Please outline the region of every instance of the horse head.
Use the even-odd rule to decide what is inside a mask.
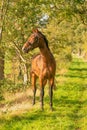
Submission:
[[[33,32],[24,45],[23,44],[22,51],[26,53],[27,53],[31,50],[33,50],[33,49],[38,47],[39,39],[38,35],[39,31],[40,30],[37,29],[33,30]]]

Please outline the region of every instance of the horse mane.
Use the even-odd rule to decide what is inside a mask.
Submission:
[[[43,38],[48,49],[49,49],[48,42],[48,41],[45,35],[43,34],[39,31],[38,30],[39,35],[40,33]]]

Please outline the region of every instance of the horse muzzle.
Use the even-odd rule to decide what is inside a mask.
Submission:
[[[28,53],[29,50],[23,47],[22,50],[23,53]]]

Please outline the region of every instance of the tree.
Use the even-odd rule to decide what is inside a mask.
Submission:
[[[3,33],[5,26],[5,21],[7,10],[8,10],[9,0],[4,1],[2,0],[0,3],[1,7],[0,16],[1,14],[0,19],[1,23],[0,24],[0,79],[1,81],[4,77],[4,59],[5,55],[4,48],[3,43],[4,45],[3,40]]]
[[[82,39],[80,36],[80,33],[77,31],[81,24],[85,26],[87,21],[87,19],[86,14],[87,16],[86,9],[87,11],[86,7],[87,1],[83,0],[57,0],[59,1],[53,0],[55,1],[50,0],[46,1],[42,0],[18,0],[20,1],[14,0],[16,1],[10,1],[9,4],[9,8],[5,16],[5,21],[4,25],[3,38],[4,36],[3,42],[5,43],[4,46],[4,50],[6,51],[6,55],[4,56],[7,56],[19,59],[19,62],[23,62],[25,64],[26,59],[30,59],[32,55],[32,52],[28,54],[26,55],[24,55],[21,51],[22,46],[27,39],[31,32],[32,28],[36,28],[36,27],[40,28],[43,33],[45,34],[49,41],[50,47],[54,53],[58,60],[59,58],[60,60],[60,64],[62,60],[63,62],[71,60],[71,54],[72,50],[77,49],[78,49],[80,45],[81,45],[83,40]],[[4,9],[6,10],[8,4],[5,4]],[[38,50],[34,50],[36,51],[33,51],[33,54],[37,52],[38,52]],[[8,2],[5,0],[4,4],[5,3]],[[84,34],[83,32],[82,35]]]
[[[31,1],[31,3],[27,0],[28,1],[23,0],[18,2],[16,1],[10,2],[9,8],[6,21],[6,25],[5,32],[4,34],[6,43],[5,45],[8,50],[10,50],[10,51],[14,58],[15,56],[17,59],[19,55],[19,59],[22,59],[18,61],[20,61],[24,63],[24,71],[25,69],[24,75],[24,79],[26,78],[25,73],[27,73],[27,71],[25,70],[27,70],[26,55],[23,55],[22,51],[21,50],[22,46],[27,38],[28,38],[28,36],[31,30],[31,28],[35,28],[33,27],[37,26],[39,20],[37,19],[40,19],[42,15],[41,10],[40,12],[41,7],[39,10],[37,2],[33,1]],[[37,6],[36,10],[32,10],[34,6]],[[30,55],[27,56],[27,57],[29,56],[30,58]],[[13,53],[14,52],[16,53]]]

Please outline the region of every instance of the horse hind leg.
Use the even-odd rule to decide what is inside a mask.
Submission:
[[[50,109],[53,110],[53,92],[54,82],[54,78],[51,78],[49,81],[49,90],[50,102]]]
[[[32,104],[34,105],[35,104],[35,100],[36,90],[36,78],[37,78],[35,74],[32,72],[31,75],[31,80],[33,93],[33,97]]]

